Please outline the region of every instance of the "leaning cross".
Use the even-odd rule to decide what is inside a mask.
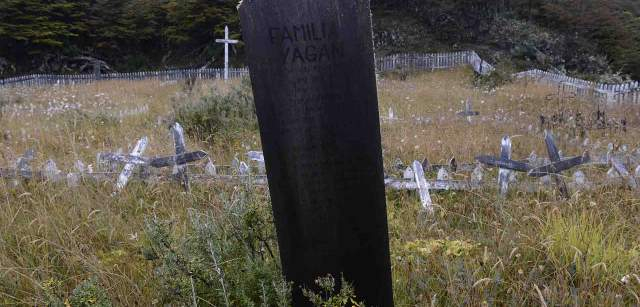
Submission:
[[[433,211],[433,206],[429,191],[430,186],[426,179],[422,165],[419,161],[413,161],[413,171],[418,190],[422,206],[424,210],[430,214],[432,214],[434,210]]]
[[[180,124],[176,122],[171,127],[171,131],[173,135],[175,147],[175,151],[176,155],[173,159],[177,159],[181,155],[186,154],[186,147],[184,137],[184,131]],[[183,187],[187,191],[191,190],[190,189],[189,179],[187,173],[187,168],[186,163],[177,163],[179,161],[176,161],[176,164],[174,167],[174,175],[176,179],[180,181]]]
[[[546,165],[533,169],[529,171],[529,176],[534,177],[543,177],[549,175],[553,177],[563,198],[569,198],[568,190],[565,181],[560,176],[561,172],[582,164],[588,163],[591,160],[587,152],[582,157],[575,157],[567,159],[561,159],[558,149],[555,144],[552,134],[545,130],[545,141],[551,164]]]
[[[156,168],[160,168],[169,167],[177,165],[181,165],[201,160],[209,155],[205,152],[200,150],[193,152],[185,153],[178,155],[154,158],[149,158],[131,155],[125,155],[110,153],[101,153],[98,155],[100,159],[119,163],[132,164],[139,166],[150,166]]]
[[[225,38],[223,39],[215,39],[216,43],[223,43],[225,46],[224,70],[224,80],[228,80],[229,55],[229,44],[236,44],[240,42],[237,40],[233,40],[229,39],[229,30],[228,26],[225,26]]]
[[[508,191],[510,170],[501,168],[499,170],[499,182],[500,194],[505,197]],[[511,160],[512,149],[512,145],[510,137],[503,137],[501,144],[501,154],[500,156],[501,160]]]
[[[136,165],[140,164],[132,162],[127,162],[124,167],[122,172],[120,174],[116,186],[118,192],[122,190],[126,185],[130,177],[131,176]],[[135,158],[140,158],[145,150],[148,143],[148,137],[144,137],[139,140],[130,155]]]
[[[511,160],[512,145],[510,137],[504,136],[501,142],[501,152],[499,160],[491,156],[480,156],[476,157],[476,160],[485,165],[495,167],[499,167],[499,175],[498,179],[500,192],[501,196],[505,196],[508,190],[509,176],[511,171],[525,172],[529,171],[530,167],[527,163]]]
[[[177,122],[171,128],[174,139],[176,155],[171,156],[151,158],[141,157],[143,153],[148,141],[146,137],[140,140],[131,154],[125,155],[110,153],[99,153],[99,160],[104,160],[121,163],[125,163],[125,167],[120,175],[116,186],[119,191],[123,189],[132,173],[133,169],[137,166],[158,168],[171,167],[175,167],[174,176],[181,181],[183,187],[188,190],[189,188],[189,181],[186,172],[186,164],[200,160],[209,156],[206,152],[202,151],[186,152],[186,148],[184,140],[184,133],[182,128]]]

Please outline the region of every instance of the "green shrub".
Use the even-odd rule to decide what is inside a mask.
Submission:
[[[330,274],[325,277],[321,277],[315,280],[316,285],[322,290],[319,293],[308,289],[302,289],[304,295],[315,307],[363,307],[365,306],[363,302],[358,302],[353,287],[342,277],[339,291],[336,293],[335,289],[336,289],[335,279]]]
[[[189,209],[189,223],[186,227],[186,233],[175,234],[176,229],[183,229],[170,221],[164,221],[154,216],[146,221],[145,230],[148,242],[142,252],[146,259],[153,262],[155,275],[159,286],[159,300],[164,304],[179,304],[190,305],[200,300],[216,306],[289,306],[290,286],[283,279],[278,265],[279,260],[270,208],[260,197],[247,188],[236,191],[230,196],[225,196],[224,207],[214,212]]]
[[[490,89],[494,89],[498,87],[502,86],[512,81],[511,75],[507,72],[500,69],[496,69],[487,75],[478,75],[474,81],[474,85],[483,88]]]
[[[68,298],[64,299],[66,295],[63,290],[63,281],[51,278],[42,283],[42,288],[44,291],[44,297],[47,306],[56,307],[63,307],[67,306],[78,307],[110,307],[112,304],[107,292],[99,283],[95,277],[84,281],[78,285],[76,287]]]
[[[218,93],[215,88],[208,94],[196,100],[178,104],[174,107],[176,121],[181,123],[187,133],[195,138],[206,139],[212,135],[220,133],[229,133],[243,131],[250,129],[257,130],[257,120],[250,82],[245,78],[241,84],[233,87],[228,93],[222,94]]]
[[[83,282],[74,289],[71,295],[68,300],[68,304],[74,307],[82,307],[86,306],[99,307],[108,307],[112,306],[111,302],[109,298],[105,289],[101,287],[96,278],[92,278]]]

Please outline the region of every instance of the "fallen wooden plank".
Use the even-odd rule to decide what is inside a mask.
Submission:
[[[413,170],[417,187],[419,194],[422,206],[425,211],[429,213],[433,213],[433,206],[429,190],[430,186],[426,179],[422,165],[419,161],[414,161],[413,166]]]
[[[589,162],[589,156],[582,156],[580,157],[575,157],[555,162],[550,164],[535,168],[530,170],[528,174],[531,177],[537,178],[545,176],[559,173],[577,166],[585,164]]]
[[[486,156],[480,156],[476,157],[477,161],[491,167],[497,167],[505,169],[518,171],[521,172],[525,172],[529,171],[530,167],[528,163],[519,161],[509,160],[496,159],[495,157],[484,155]]]
[[[121,191],[126,185],[128,181],[131,176],[136,164],[132,163],[127,163],[124,167],[118,178],[116,185],[116,190]],[[134,157],[140,157],[146,148],[148,141],[148,137],[144,137],[139,140],[130,155]]]

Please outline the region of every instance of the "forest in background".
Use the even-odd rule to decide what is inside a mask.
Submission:
[[[640,1],[634,0],[372,0],[376,54],[381,55],[399,52],[430,52],[474,49],[491,62],[514,68],[539,68],[607,82],[614,82],[629,77],[640,80]],[[224,25],[229,25],[234,39],[241,39],[236,0],[2,0],[0,4],[0,77],[30,72],[70,73],[93,70],[87,63],[97,58],[109,65],[103,68],[121,72],[128,71],[182,67],[221,66],[224,47],[213,40],[223,37]],[[233,47],[232,65],[243,66],[243,44]]]

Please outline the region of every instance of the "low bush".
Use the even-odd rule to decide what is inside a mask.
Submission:
[[[251,91],[251,86],[248,79],[244,79],[239,85],[233,86],[228,93],[218,93],[216,88],[211,89],[211,92],[199,98],[178,104],[174,104],[175,116],[176,121],[181,123],[189,135],[201,139],[207,139],[212,135],[223,133],[237,133],[241,131],[252,130],[257,129],[257,120],[253,97]]]
[[[500,69],[496,69],[487,75],[478,75],[475,79],[473,84],[481,88],[492,89],[502,86],[512,81],[511,74],[506,71]]]
[[[223,209],[205,211],[190,209],[186,233],[182,234],[175,233],[180,229],[171,221],[163,221],[154,216],[146,221],[146,233],[148,241],[142,255],[148,260],[153,262],[154,272],[159,285],[158,289],[159,299],[163,304],[175,304],[194,305],[200,301],[217,306],[289,306],[290,285],[283,280],[280,270],[274,230],[269,206],[259,199],[256,194],[246,189],[241,189],[227,197]]]
[[[52,278],[43,283],[43,289],[45,293],[46,301],[48,306],[57,307],[69,306],[78,307],[86,307],[90,306],[97,307],[111,307],[112,304],[107,292],[100,284],[96,278],[90,278],[77,285],[69,297],[63,300],[61,297],[65,297],[61,293],[63,282]]]
[[[355,291],[352,285],[349,283],[342,277],[340,281],[339,290],[336,291],[337,286],[334,278],[331,274],[326,276],[318,278],[315,281],[316,286],[320,289],[320,292],[316,292],[312,290],[304,288],[302,291],[304,296],[316,307],[363,307],[365,306],[363,302],[358,302],[356,299]]]

